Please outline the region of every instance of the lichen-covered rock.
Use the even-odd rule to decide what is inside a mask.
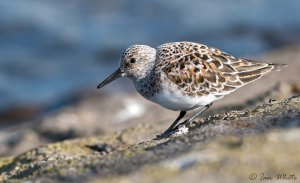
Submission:
[[[185,135],[168,137],[154,140],[150,140],[151,135],[158,133],[156,128],[143,125],[117,133],[105,134],[100,136],[66,141],[48,145],[31,150],[14,158],[0,160],[0,180],[15,181],[31,179],[63,181],[73,180],[85,182],[121,182],[125,181],[132,182],[188,182],[246,182],[256,174],[257,182],[262,174],[275,179],[276,174],[285,173],[289,175],[294,174],[299,179],[300,165],[300,131],[299,127],[300,121],[300,95],[283,101],[275,101],[244,111],[234,111],[223,114],[216,114],[205,119],[199,119],[188,126],[190,132]],[[135,137],[143,136],[139,139]],[[144,138],[148,136],[148,141]]]

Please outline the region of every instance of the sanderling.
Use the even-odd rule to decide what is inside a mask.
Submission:
[[[133,45],[127,48],[121,57],[120,66],[117,70],[96,87],[100,88],[119,77],[126,76],[132,80],[136,89],[143,97],[168,109],[180,112],[179,116],[164,133],[170,133],[180,125],[189,123],[211,106],[213,101],[220,99],[224,96],[249,83],[258,79],[272,71],[279,71],[288,65],[282,64],[271,64],[259,62],[247,59],[237,58],[218,49],[201,44],[190,42],[174,42],[161,45],[155,48],[145,45]],[[196,109],[198,110],[192,117],[179,124],[179,122],[185,115],[187,111]]]

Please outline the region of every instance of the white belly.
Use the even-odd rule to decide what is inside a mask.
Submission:
[[[217,99],[215,96],[211,95],[204,96],[198,97],[191,97],[186,95],[182,95],[180,92],[176,92],[164,91],[162,92],[157,94],[151,98],[151,102],[152,101],[168,109],[176,111],[186,111],[195,109],[201,106],[207,105],[208,104]]]

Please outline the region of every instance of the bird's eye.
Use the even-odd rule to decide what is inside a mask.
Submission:
[[[135,58],[131,58],[129,62],[132,64],[136,62],[136,59]]]

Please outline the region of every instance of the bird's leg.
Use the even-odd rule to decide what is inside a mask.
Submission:
[[[165,134],[173,130],[174,128],[183,117],[185,116],[186,112],[187,111],[181,111],[178,117],[177,118],[172,124],[163,134]]]
[[[210,103],[201,108],[195,115],[181,123],[176,127],[178,127],[182,125],[186,125],[194,121],[195,119],[196,118],[201,114],[211,107],[213,103],[213,102]]]
[[[206,110],[210,108],[210,106],[214,103],[210,102],[212,103],[206,105],[199,110],[195,115],[190,118],[179,124],[178,124],[181,119],[185,116],[186,112],[187,111],[181,111],[178,117],[177,118],[172,124],[163,134],[166,134],[173,130],[177,128],[181,125],[185,125],[191,122],[196,118],[202,113],[206,111]]]

